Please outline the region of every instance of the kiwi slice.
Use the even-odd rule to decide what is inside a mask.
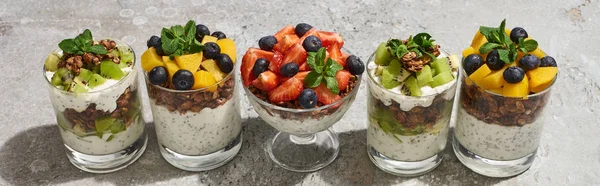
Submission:
[[[411,76],[405,80],[405,85],[409,90],[411,94],[409,95],[414,96],[421,96],[422,94],[421,90],[421,86],[419,86],[418,79],[413,76]]]
[[[111,61],[102,61],[100,65],[100,74],[105,77],[111,79],[119,80],[125,76],[126,75],[121,69],[118,65]]]
[[[385,69],[384,69],[382,73],[381,85],[385,88],[387,89],[391,89],[401,84],[396,79],[396,75],[395,75],[391,73],[390,74],[389,67]]]
[[[55,86],[57,86],[61,85],[68,89],[72,82],[73,82],[73,77],[74,79],[72,72],[66,68],[59,68],[55,73],[51,79],[51,83]]]
[[[439,58],[432,62],[431,63],[430,65],[432,69],[434,72],[433,74],[434,76],[439,74],[443,72],[451,72],[451,69],[448,63],[448,58],[442,57],[444,58]]]
[[[375,75],[377,76],[381,76],[383,71],[385,68],[384,66],[377,66],[377,67],[375,71]]]
[[[49,54],[45,62],[45,66],[46,70],[55,72],[54,71],[58,70],[58,64],[61,60],[61,56],[56,52],[53,52]]]
[[[119,46],[117,47],[118,49],[121,63],[123,63],[127,64],[133,62],[133,57],[134,59],[133,53],[130,49],[129,47],[123,46]]]
[[[421,71],[417,72],[416,71],[416,76],[419,88],[420,87],[427,85],[429,82],[433,81],[433,77],[432,73],[431,68],[429,65],[425,65],[423,69]],[[411,92],[413,92],[412,90]]]
[[[453,80],[454,78],[451,72],[443,72],[433,77],[433,81],[429,82],[429,84],[431,87],[435,87],[443,85]]]
[[[80,71],[79,75],[77,77],[84,82],[86,82],[87,83],[94,73],[93,72],[83,68],[81,68]]]
[[[391,60],[392,56],[388,51],[387,43],[386,42],[382,42],[378,47],[375,53],[375,60],[374,62],[379,65],[383,65],[385,66],[389,64]]]
[[[88,91],[83,83],[78,78],[74,78],[76,79],[70,84],[68,92],[69,91],[76,93],[83,93],[88,92]]]
[[[90,88],[94,88],[106,82],[106,79],[100,75],[98,74],[92,74],[88,81],[87,80],[88,85]]]

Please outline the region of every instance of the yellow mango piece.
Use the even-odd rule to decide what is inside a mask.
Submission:
[[[509,83],[506,83],[503,88],[503,93],[502,95],[506,97],[522,97],[524,98],[529,95],[529,83],[527,75],[523,75],[525,76],[521,82],[513,84]]]
[[[503,88],[501,87],[499,88],[488,90],[499,95],[502,95],[503,93]]]
[[[486,90],[489,90],[501,88],[506,82],[504,79],[503,75],[504,71],[507,67],[502,68],[502,69],[495,71],[492,72],[481,80],[481,84],[477,84],[479,85]]]
[[[231,39],[227,38],[222,39],[216,41],[216,42],[220,49],[221,53],[224,53],[228,55],[232,60],[235,65],[236,61],[236,49],[235,42]]]
[[[203,41],[202,39],[201,44],[205,45],[203,44],[210,42],[215,42],[215,44],[218,40],[218,38],[212,36],[206,35],[203,37]]]
[[[470,46],[476,50],[474,51],[479,51],[480,46],[487,42],[487,40],[484,35],[482,35],[478,30],[477,32],[473,38],[472,42]]]
[[[469,76],[469,77],[475,84],[480,86],[483,84],[482,80],[488,75],[492,72],[487,65],[488,64],[485,64],[480,67],[474,72],[470,75]]]
[[[462,51],[462,54],[463,58],[464,58],[471,54],[477,53],[473,47],[469,47],[465,49]]]
[[[506,35],[510,37],[511,30],[506,28],[505,29],[505,33],[508,34]],[[509,39],[510,39],[510,38],[509,37]]]
[[[172,78],[175,73],[180,69],[176,62],[170,59],[169,56],[162,56],[164,66],[167,70],[169,77],[169,84],[172,84]]]
[[[216,91],[218,87],[218,85],[216,85],[216,80],[215,80],[213,75],[209,72],[204,70],[201,70],[194,73],[194,84],[192,87],[192,89],[196,89],[207,88],[207,90],[212,91]]]
[[[546,54],[538,47],[537,49],[531,52],[528,52],[531,54],[536,56],[541,59],[542,58],[546,56]]]
[[[201,61],[202,63],[203,56],[202,52],[198,53],[190,54],[180,56],[176,56],[174,57],[177,64],[178,64],[179,68],[188,70],[193,73],[197,71],[198,71]]]
[[[141,57],[141,65],[143,69],[147,72],[151,71],[154,67],[159,66],[164,66],[161,57],[156,53],[156,49],[153,47],[151,47],[143,53]]]
[[[202,67],[213,75],[215,80],[218,82],[219,82],[228,74],[223,73],[217,65],[215,60],[211,59],[206,60],[202,61],[201,65]]]
[[[552,82],[555,78],[557,73],[558,73],[558,68],[556,67],[538,67],[538,68],[531,70],[527,71],[526,74],[528,78],[529,76],[529,87],[532,93],[533,92],[539,92],[545,89],[549,86],[550,86]]]

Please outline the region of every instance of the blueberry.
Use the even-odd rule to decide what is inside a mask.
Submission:
[[[501,60],[500,59],[498,51],[495,49],[493,50],[487,54],[486,61],[486,63],[491,70],[498,70],[502,68],[503,68],[505,63]]]
[[[503,73],[503,77],[506,82],[514,84],[517,83],[521,82],[524,79],[525,71],[521,68],[517,66],[512,66],[505,69],[505,71]]]
[[[179,70],[173,75],[172,82],[176,90],[187,90],[191,89],[194,83],[194,78],[193,73],[188,70],[182,69],[180,70]]]
[[[156,49],[156,53],[160,56],[165,56],[164,52],[162,48],[162,45],[158,45],[154,48]]]
[[[216,31],[214,32],[210,35],[219,39],[219,40],[222,39],[227,38],[225,34],[223,32],[219,31]]]
[[[214,59],[217,55],[221,53],[220,48],[216,43],[212,42],[209,42],[204,44],[205,48],[204,47],[203,54],[204,58],[209,59]]]
[[[233,62],[231,58],[226,54],[222,53],[224,54],[218,54],[215,58],[216,63],[217,61],[217,65],[222,72],[226,73],[230,73],[233,69]]]
[[[550,56],[546,56],[541,59],[541,62],[539,67],[557,67],[557,64],[554,58]]]
[[[346,63],[348,66],[350,73],[354,75],[359,75],[363,73],[365,69],[364,64],[358,57],[354,55],[350,55],[346,60]]]
[[[528,37],[528,35],[524,28],[518,27],[516,27],[512,29],[510,34],[510,38],[514,43],[518,43],[520,37],[524,39]]]
[[[263,58],[258,58],[255,62],[254,67],[253,65],[252,74],[255,76],[253,77],[258,77],[261,73],[267,71],[270,64],[270,63],[267,59]]]
[[[294,62],[289,62],[291,63],[284,64],[280,69],[280,74],[281,74],[286,77],[291,77],[295,75],[299,70],[299,66]]]
[[[162,66],[156,66],[149,72],[148,73],[148,77],[150,82],[155,85],[160,85],[166,82],[168,78],[167,70]]]
[[[298,24],[297,24],[295,28],[295,32],[298,37],[300,37],[304,36],[306,32],[307,32],[311,29],[314,28],[310,25],[305,23],[300,23]]]
[[[476,71],[476,70],[484,64],[483,58],[477,54],[470,54],[464,59],[463,64],[464,70],[466,71],[467,75],[469,75]]]
[[[259,45],[260,49],[267,51],[272,51],[274,46],[274,45],[278,43],[277,39],[273,36],[264,36],[266,37],[262,37],[259,41]]]
[[[153,47],[158,48],[156,47],[162,45],[161,40],[162,39],[158,36],[154,35],[147,41],[147,46],[148,48]]]
[[[208,27],[204,26],[206,25],[199,24],[197,25],[196,26],[196,39],[201,42],[204,36],[206,35],[210,35],[210,31],[209,31]]]
[[[534,55],[528,54],[524,56],[519,60],[519,66],[525,70],[526,71],[528,71],[536,68],[540,66],[541,60],[536,56]]]
[[[311,36],[313,35],[306,37],[302,44],[303,48],[307,51],[305,52],[317,52],[322,46],[321,40],[316,36]]]
[[[300,95],[298,99],[300,106],[301,106],[306,109],[313,108],[316,106],[317,102],[317,96],[315,91],[311,89],[304,89],[300,94]]]

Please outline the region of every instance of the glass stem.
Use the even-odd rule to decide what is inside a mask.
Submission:
[[[316,135],[315,134],[299,135],[294,135],[290,134],[290,139],[293,143],[300,144],[309,144],[314,143],[316,139]]]

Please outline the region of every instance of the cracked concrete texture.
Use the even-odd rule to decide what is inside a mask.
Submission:
[[[3,68],[1,89],[0,148],[0,185],[127,185],[131,184],[152,185],[439,185],[600,185],[600,141],[596,140],[599,133],[600,107],[600,54],[596,47],[600,30],[600,3],[596,0],[509,1],[501,3],[494,1],[465,2],[456,0],[418,0],[382,1],[371,0],[329,1],[287,1],[277,0],[272,2],[224,0],[218,3],[205,0],[191,0],[187,1],[167,0],[158,1],[130,0],[104,1],[100,4],[91,0],[57,2],[48,0],[30,1],[0,1],[0,44]],[[187,172],[174,168],[160,157],[148,105],[144,108],[150,139],[147,151],[136,163],[119,172],[96,175],[82,172],[70,165],[63,152],[54,115],[42,77],[41,68],[42,60],[63,38],[72,37],[88,27],[98,36],[111,36],[130,43],[139,56],[145,49],[145,40],[151,36],[159,34],[162,27],[175,24],[184,24],[189,18],[206,25],[213,30],[221,30],[237,42],[238,54],[242,55],[247,47],[256,46],[259,38],[274,32],[285,25],[306,22],[320,29],[340,32],[346,40],[346,48],[365,60],[375,49],[378,43],[393,37],[403,38],[421,31],[429,32],[448,51],[458,53],[467,46],[479,25],[496,26],[503,18],[507,19],[508,27],[522,26],[540,43],[540,47],[557,59],[560,67],[560,74],[545,112],[545,127],[537,157],[531,169],[519,176],[503,179],[488,178],[476,174],[461,165],[450,149],[446,149],[444,162],[431,173],[415,178],[401,178],[387,174],[375,167],[369,160],[366,153],[366,90],[363,84],[355,102],[346,115],[332,128],[340,134],[341,150],[338,159],[322,170],[311,173],[293,173],[276,166],[263,152],[263,142],[276,131],[260,120],[242,95],[242,106],[244,143],[241,151],[233,161],[223,167],[207,172]]]

